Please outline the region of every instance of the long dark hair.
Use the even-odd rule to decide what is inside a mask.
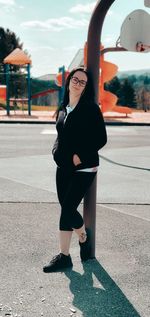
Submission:
[[[78,67],[80,68],[76,68],[71,71],[66,80],[65,87],[64,96],[62,104],[63,109],[64,107],[65,109],[69,102],[69,85],[70,81],[74,74],[78,71],[80,71],[86,74],[87,78],[87,83],[83,92],[80,98],[80,102],[83,103],[95,102],[94,101],[94,91],[93,82],[89,72],[84,68]]]

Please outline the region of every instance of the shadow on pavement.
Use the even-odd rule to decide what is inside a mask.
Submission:
[[[72,304],[81,311],[84,317],[137,317],[141,317],[136,310],[113,280],[96,259],[91,261],[83,263],[84,274],[81,274],[73,270],[71,271],[66,271],[65,274],[70,281],[70,289],[74,297]],[[93,286],[95,276],[99,283],[100,283],[99,287]]]

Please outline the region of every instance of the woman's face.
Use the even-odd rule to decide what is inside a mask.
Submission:
[[[80,96],[84,90],[86,86],[87,80],[87,76],[84,72],[80,71],[76,71],[73,75],[71,79],[70,78],[69,87],[69,91],[70,93],[75,95],[76,96]]]

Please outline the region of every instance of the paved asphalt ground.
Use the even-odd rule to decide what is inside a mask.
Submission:
[[[55,126],[43,124],[0,124],[0,265],[0,317],[8,316],[19,317],[37,317],[41,316],[52,317],[60,316],[65,317],[69,316],[82,317],[150,317],[150,176],[150,126],[108,126],[108,143],[100,153],[101,157],[101,167],[98,172],[97,199],[96,259],[82,265],[79,256],[79,248],[77,238],[74,233],[70,251],[74,265],[73,270],[64,273],[44,274],[42,268],[58,250],[57,229],[60,210],[57,199],[55,184],[55,165],[52,159],[51,150],[55,137]],[[79,208],[82,214],[82,203]]]

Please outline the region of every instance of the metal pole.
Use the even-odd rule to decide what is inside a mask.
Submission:
[[[90,22],[88,31],[87,50],[87,68],[91,75],[93,79],[94,86],[95,92],[95,101],[98,105],[99,98],[98,94],[99,74],[100,53],[101,33],[104,20],[108,10],[112,4],[116,0],[101,0],[97,2],[97,3],[92,15]],[[95,256],[95,240],[96,218],[96,189],[97,179],[95,178],[89,190],[85,196],[84,201],[84,208],[83,212],[85,224],[85,226],[89,229],[90,233],[91,253],[91,257],[94,258]]]
[[[62,99],[64,95],[65,85],[65,66],[63,66],[62,69]]]
[[[61,101],[62,91],[61,87],[59,87],[58,94],[58,106],[62,105],[61,104]],[[58,73],[62,72],[61,71],[61,66],[58,70]]]
[[[65,83],[65,66],[63,66],[59,68],[59,73],[62,73],[62,85],[59,90],[59,104],[60,106],[64,95]]]
[[[31,89],[30,74],[30,64],[27,64],[27,79],[28,93],[28,114],[31,115]]]
[[[108,52],[124,52],[128,51],[128,50],[122,47],[109,47],[105,48],[100,51],[100,55],[103,55]]]
[[[59,86],[58,95],[58,106],[62,105],[61,104],[61,88]]]
[[[9,93],[9,65],[7,64],[5,64],[6,79],[6,107],[8,117],[10,114],[10,108]]]

